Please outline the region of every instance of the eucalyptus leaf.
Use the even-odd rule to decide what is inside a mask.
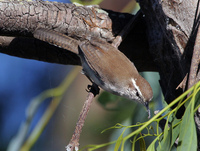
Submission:
[[[195,107],[197,107],[200,103],[200,92],[198,88],[197,90],[199,91],[196,93],[195,100]]]
[[[196,129],[194,120],[193,107],[194,107],[193,104],[195,103],[192,103],[193,99],[192,99],[188,106],[182,119],[183,119],[181,124],[180,129],[179,141],[177,149],[177,151],[196,151],[197,149],[197,140]]]
[[[180,124],[176,125],[178,123],[182,120],[176,118],[175,119],[172,123],[172,127],[173,127],[172,132],[172,136],[171,140],[172,138],[171,142],[170,151],[172,147],[173,149],[173,146],[180,132]]]
[[[118,138],[115,146],[114,151],[118,151],[122,142],[123,136],[123,132]]]
[[[143,137],[142,136],[139,140],[140,151],[146,151],[146,145],[145,141]]]
[[[160,144],[157,148],[158,151],[166,151],[170,150],[171,139],[172,135],[172,127],[169,128],[168,124],[169,118],[170,117],[169,115],[165,125],[164,132],[164,136],[161,142],[161,146]]]
[[[157,139],[155,139],[149,146],[147,149],[147,151],[155,151],[155,144]]]

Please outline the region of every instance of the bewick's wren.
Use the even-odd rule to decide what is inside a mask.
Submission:
[[[114,94],[136,101],[142,104],[147,108],[149,113],[148,104],[151,99],[152,99],[153,95],[152,89],[147,81],[140,75],[132,62],[122,53],[116,48],[110,44],[102,40],[92,37],[87,40],[81,42],[73,39],[65,35],[55,31],[51,30],[44,29],[38,28],[34,33],[34,37],[41,40],[63,48],[71,51],[79,55],[81,59],[84,74],[93,82],[99,86],[103,89]],[[76,46],[73,45],[76,44]]]

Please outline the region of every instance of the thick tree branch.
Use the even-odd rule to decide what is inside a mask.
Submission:
[[[119,13],[107,10],[104,12],[95,12],[94,8],[84,7],[77,7],[72,4],[67,4],[51,2],[45,2],[37,1],[31,2],[5,1],[0,3],[0,35],[27,37],[25,38],[17,38],[12,40],[10,39],[6,41],[0,41],[3,45],[0,45],[0,52],[19,57],[63,64],[67,64],[80,65],[80,60],[73,54],[61,49],[33,39],[32,34],[37,27],[50,28],[66,34],[71,37],[80,40],[84,38],[85,36],[94,35],[105,40],[110,41],[120,32],[133,16],[125,13]],[[129,57],[135,64],[139,71],[155,71],[157,70],[148,52],[148,45],[145,30],[145,23],[141,13],[135,21],[135,26],[131,32],[127,36],[127,37],[120,46],[119,49]],[[99,27],[93,27],[94,22]],[[1,37],[7,39],[9,38]]]
[[[193,28],[192,29],[195,16],[195,12],[197,7],[197,1],[192,0],[182,1],[164,1],[160,2],[159,0],[140,0],[140,5],[142,10],[145,15],[146,22],[148,22],[147,27],[150,51],[158,68],[160,75],[160,79],[161,77],[160,83],[166,100],[169,104],[173,100],[184,91],[181,89],[176,90],[176,88],[179,84],[184,79],[185,75],[189,72],[190,62],[184,55],[187,43]],[[191,56],[193,48],[190,47],[187,51]],[[183,108],[177,114],[180,118],[183,113]]]

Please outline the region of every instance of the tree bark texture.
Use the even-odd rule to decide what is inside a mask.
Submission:
[[[105,10],[106,13],[96,13],[89,7],[78,7],[72,4],[67,4],[52,2],[37,1],[31,2],[5,1],[0,3],[0,34],[5,37],[0,37],[1,43],[0,48],[0,52],[20,57],[39,60],[56,63],[67,64],[80,65],[80,61],[77,56],[70,52],[47,44],[33,38],[32,34],[35,29],[39,27],[48,28],[64,33],[73,38],[81,40],[86,36],[94,35],[109,42],[111,42],[133,16],[129,14],[116,12]],[[139,19],[137,19],[136,27],[127,37],[127,42],[121,45],[120,48],[135,64],[138,68],[139,71],[151,70],[155,71],[156,69],[152,60],[149,56],[147,40],[145,33],[145,23],[141,14]],[[11,36],[14,38],[10,38],[4,36]],[[137,45],[131,42],[136,41]],[[126,46],[128,42],[130,45]]]
[[[197,30],[195,22],[196,18],[195,14],[199,15],[197,10],[198,2],[197,0],[170,0],[166,1],[150,0],[140,0],[140,5],[142,10],[145,15],[145,19],[147,24],[147,35],[149,43],[149,50],[154,59],[154,62],[158,68],[160,75],[160,84],[162,88],[165,100],[169,103],[182,93],[185,90],[181,89],[176,89],[181,82],[189,71],[190,70],[191,58],[193,51],[194,43],[191,39],[195,39]],[[177,115],[180,117],[183,113],[183,107]]]

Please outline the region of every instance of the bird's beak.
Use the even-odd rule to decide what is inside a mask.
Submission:
[[[149,107],[149,103],[148,102],[144,102],[146,103],[144,104],[147,110],[148,115],[148,119],[150,119],[151,115],[151,113]]]

